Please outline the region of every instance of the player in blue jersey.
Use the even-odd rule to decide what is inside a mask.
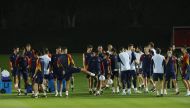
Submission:
[[[155,88],[155,85],[151,77],[152,67],[152,63],[151,58],[152,60],[152,55],[150,54],[149,49],[146,45],[144,48],[144,54],[141,56],[140,61],[140,62],[142,65],[143,76],[144,80],[145,90],[146,94],[149,90],[148,89],[148,83],[150,83],[154,86],[152,87]]]
[[[61,55],[61,52],[62,50],[60,46],[56,48],[56,53],[52,55],[50,64],[51,68],[50,72],[53,72],[54,83],[55,91],[55,96],[58,96],[58,92],[57,89],[58,91],[57,86],[57,80],[61,79],[60,78],[58,74],[59,74],[59,69],[57,64],[59,56]]]
[[[179,93],[178,87],[176,79],[177,65],[176,60],[178,59],[173,55],[172,51],[167,50],[169,51],[167,51],[167,56],[165,58],[166,66],[165,70],[165,74],[164,89],[164,94],[167,95],[167,91],[166,87],[167,89],[166,85],[169,80],[172,79],[173,84],[174,84],[176,95],[180,94]]]
[[[18,69],[16,65],[16,63],[18,56],[19,51],[19,47],[15,47],[14,49],[13,47],[13,53],[11,54],[9,58],[10,68],[11,70],[14,83],[15,90],[16,88],[18,92],[19,89],[20,91],[20,85],[18,79]]]
[[[87,69],[88,71],[89,64],[90,58],[91,60],[93,47],[92,45],[88,45],[87,48],[86,52],[84,53],[83,54],[83,65],[84,69]],[[88,82],[89,93],[92,94],[93,90],[92,89],[93,85],[91,84],[93,84],[93,80],[92,77],[91,77],[88,75],[87,74]]]
[[[114,94],[115,93],[119,93],[120,91],[119,92],[120,81],[119,77],[120,67],[119,58],[117,52],[115,48],[113,48],[112,51],[113,55],[112,53],[111,62],[111,66],[112,76],[111,77],[114,82],[115,80],[115,84],[112,85],[112,93]]]
[[[19,77],[18,77],[20,82],[21,78],[21,75],[24,80],[25,95],[27,95],[27,88],[29,84],[28,77],[29,73],[28,72],[29,65],[28,61],[29,63],[28,58],[23,54],[25,54],[25,50],[24,49],[21,49],[20,53],[19,51],[19,57],[17,59],[17,63],[16,61],[17,65],[16,63],[18,69]],[[21,92],[20,89],[18,95],[21,95]]]

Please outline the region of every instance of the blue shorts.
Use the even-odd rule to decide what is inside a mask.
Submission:
[[[19,74],[22,75],[22,76],[24,80],[25,81],[29,80],[28,79],[29,74],[28,76],[28,70],[24,69],[26,70],[19,70]]]
[[[189,80],[190,76],[190,73],[185,73],[187,74],[182,74],[182,79],[187,80]]]
[[[175,72],[167,72],[165,76],[165,80],[168,81],[171,79],[176,79],[176,75]]]
[[[49,74],[44,74],[44,79],[49,79]]]
[[[163,73],[153,73],[153,81],[163,80]]]
[[[151,77],[151,72],[148,71],[148,72],[143,71],[143,77],[146,78],[146,77],[149,78]]]
[[[43,76],[42,72],[38,72],[35,78],[35,83],[40,84],[44,83],[43,82]]]
[[[71,78],[73,73],[80,73],[81,72],[81,68],[77,67],[71,67],[69,68],[68,68],[64,76],[62,77],[67,81],[71,79],[69,78]]]
[[[111,77],[112,81],[114,78],[115,77],[117,77],[118,79],[119,75],[119,71],[113,71]]]
[[[18,69],[17,68],[13,68],[12,73],[13,78],[14,77],[18,75],[19,73],[18,74]]]

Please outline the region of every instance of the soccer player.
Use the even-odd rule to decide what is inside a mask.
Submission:
[[[44,65],[44,66],[42,70],[44,77],[43,83],[45,87],[46,88],[43,88],[47,90],[48,82],[49,77],[50,69],[49,70],[50,66],[51,58],[48,56],[49,52],[48,48],[45,48],[43,51],[43,56],[39,57],[41,58],[42,61],[43,59]]]
[[[62,96],[62,82],[61,84],[62,80],[60,79],[65,79],[66,81],[66,95],[67,97],[69,93],[70,79],[71,78],[73,73],[77,73],[82,72],[93,77],[95,76],[95,74],[90,72],[83,68],[75,67],[74,65],[74,61],[71,56],[70,54],[69,56],[68,52],[67,54],[68,50],[65,46],[62,50],[62,53],[58,59],[58,62],[57,62],[59,70],[60,70],[59,72],[60,80],[59,78],[60,82],[60,96]]]
[[[156,54],[156,50],[154,48],[154,43],[153,42],[149,42],[148,47],[151,55],[154,56]]]
[[[121,75],[122,89],[122,95],[126,95],[126,84],[128,79],[130,79],[130,67],[131,69],[130,64],[130,59],[129,55],[125,50],[124,48],[121,48],[119,55],[119,61],[121,65],[120,71],[121,69]],[[130,87],[128,84],[127,86],[128,90]]]
[[[145,54],[141,51],[140,47],[136,47],[135,56],[136,54],[137,63],[139,64],[136,64],[137,77],[138,85],[139,83],[139,88],[140,90],[143,86],[144,88],[144,80],[142,74],[143,70],[142,72],[142,63],[140,63],[140,59],[143,54]]]
[[[148,83],[150,83],[154,86],[152,87],[155,88],[155,85],[151,77],[151,75],[152,69],[151,71],[152,67],[152,60],[151,62],[152,58],[152,55],[150,54],[149,47],[145,46],[144,49],[144,54],[141,56],[140,61],[140,62],[142,65],[143,76],[144,80],[145,90],[146,94],[149,90],[148,89]]]
[[[101,59],[101,61],[104,57],[104,55],[105,51],[104,53],[103,48],[100,44],[98,47],[98,55]]]
[[[14,79],[14,84],[15,90],[16,88],[19,93],[20,88],[19,84],[20,86],[19,82],[18,77],[18,69],[16,65],[16,61],[18,57],[19,49],[19,47],[15,47],[14,49],[13,47],[13,52],[9,58],[10,62],[10,68],[12,73],[13,81]]]
[[[110,54],[109,53],[105,53],[104,56],[103,60],[102,61],[103,67],[103,71],[102,69],[103,75],[104,75],[106,80],[105,81],[106,87],[109,87],[108,82],[109,79],[111,79],[111,65]]]
[[[55,96],[58,96],[59,92],[58,94],[57,84],[57,80],[63,79],[59,76],[59,70],[57,62],[58,62],[58,58],[60,57],[61,53],[62,50],[60,46],[56,48],[56,53],[52,55],[50,64],[51,66],[51,70],[49,71],[53,72],[54,83],[55,91]]]
[[[29,62],[27,57],[23,54],[25,54],[25,49],[21,49],[19,53],[19,57],[17,59],[16,64],[18,68],[19,78],[18,76],[19,82],[21,80],[20,76],[21,78],[21,74],[24,80],[24,82],[25,86],[24,84],[25,88],[25,95],[27,95],[27,88],[29,84],[28,77],[29,74],[28,73],[29,63],[27,62]],[[21,90],[18,89],[18,95],[21,95]]]
[[[153,71],[153,79],[155,83],[156,89],[156,95],[157,97],[162,96],[163,96],[163,78],[164,70],[165,62],[165,58],[162,54],[161,56],[161,49],[158,48],[156,51],[156,54],[152,57]],[[159,92],[160,89],[160,94]]]
[[[35,55],[37,56],[34,56],[38,59],[36,61],[36,65],[35,74],[33,75],[34,85],[34,94],[35,92],[34,97],[37,98],[38,98],[40,90],[39,88],[41,87],[43,92],[43,96],[46,97],[47,97],[47,96],[44,84],[43,83],[44,74],[45,72],[44,71],[46,70],[44,70],[46,66],[45,64],[46,64],[44,59],[40,58],[41,53],[38,51],[36,51]]]
[[[99,77],[100,74],[104,76],[102,70],[103,66],[102,62],[100,58],[96,52],[92,52],[92,56],[89,61],[88,66],[88,71],[89,71],[95,74],[95,77],[91,77],[91,85],[93,86],[91,86],[93,90],[92,94],[94,91],[95,93],[95,95],[100,95],[100,88],[101,90],[100,86],[101,88],[100,84]],[[103,81],[104,81],[104,79],[100,80]]]
[[[167,88],[166,86],[167,82],[171,79],[169,78],[172,78],[172,81],[174,85],[176,93],[177,96],[179,93],[178,87],[176,79],[177,66],[176,62],[177,58],[172,54],[172,51],[168,50],[167,52],[167,56],[165,57],[166,61],[165,59],[166,65],[166,69],[165,70],[166,72],[164,86],[164,95],[167,95],[167,91],[166,88]]]
[[[120,92],[119,87],[120,80],[119,79],[120,66],[118,58],[119,58],[117,52],[115,48],[113,48],[112,51],[113,53],[111,59],[111,68],[112,74],[111,78],[114,82],[115,79],[115,84],[112,84],[112,93],[114,94],[115,93],[119,93]]]
[[[135,66],[137,62],[136,56],[134,50],[134,45],[133,44],[129,44],[128,46],[128,50],[126,52],[128,53],[130,60],[130,77],[127,81],[128,87],[129,85],[127,93],[130,95],[131,93],[131,80],[132,80],[134,87],[134,91],[135,93],[139,93],[141,92],[137,90],[137,78],[136,67]]]
[[[182,58],[181,62],[182,60],[182,67],[181,65],[182,72],[182,76],[183,82],[185,86],[187,91],[186,96],[190,96],[190,84],[188,80],[189,80],[190,74],[190,62],[189,64],[190,57],[185,47],[183,47],[182,46],[181,51],[183,55]]]
[[[87,48],[86,54],[85,52],[83,55],[83,65],[84,69],[85,69],[89,70],[88,66],[89,68],[89,62],[92,56],[93,45],[92,47],[92,45],[88,45]],[[88,81],[89,93],[92,94],[93,92],[92,88],[93,86],[93,81],[92,77],[91,77],[88,75],[87,74]]]
[[[113,47],[111,44],[108,44],[107,49],[108,49],[107,51],[111,56]]]

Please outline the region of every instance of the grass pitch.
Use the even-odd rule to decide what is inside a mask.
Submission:
[[[99,96],[89,95],[88,92],[88,86],[86,76],[83,74],[74,74],[75,80],[75,87],[74,92],[69,91],[71,92],[68,98],[62,97],[54,97],[54,94],[48,94],[48,98],[41,98],[35,99],[30,97],[30,95],[26,96],[18,96],[17,97],[16,92],[13,88],[13,93],[11,94],[0,94],[0,107],[6,107],[4,108],[11,107],[21,107],[30,108],[41,107],[41,108],[45,107],[47,108],[60,107],[64,108],[65,107],[76,107],[80,108],[87,107],[107,107],[111,108],[118,107],[126,107],[124,108],[131,107],[137,107],[142,108],[149,107],[156,108],[163,107],[168,108],[173,107],[177,108],[178,107],[184,107],[189,108],[190,106],[190,97],[186,97],[184,96],[186,91],[181,81],[181,77],[179,76],[180,95],[176,96],[173,89],[168,90],[168,95],[163,97],[155,97],[154,93],[143,94],[145,93],[140,94],[136,94],[132,93],[132,95],[128,96],[123,96],[120,94],[114,94],[114,96],[111,92],[111,88],[104,91],[103,95]],[[8,55],[0,55],[0,66],[4,68],[8,69]],[[82,66],[82,54],[73,54],[73,57],[77,66]]]

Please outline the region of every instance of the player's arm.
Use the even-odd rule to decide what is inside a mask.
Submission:
[[[108,73],[111,74],[111,60],[109,60]]]
[[[88,69],[88,66],[86,65],[85,54],[83,52],[83,67],[84,69]]]
[[[10,56],[9,65],[11,72],[13,69],[13,65],[11,57]]]
[[[68,53],[68,57],[69,59],[70,65],[75,66],[75,63],[71,55],[69,54]]]

